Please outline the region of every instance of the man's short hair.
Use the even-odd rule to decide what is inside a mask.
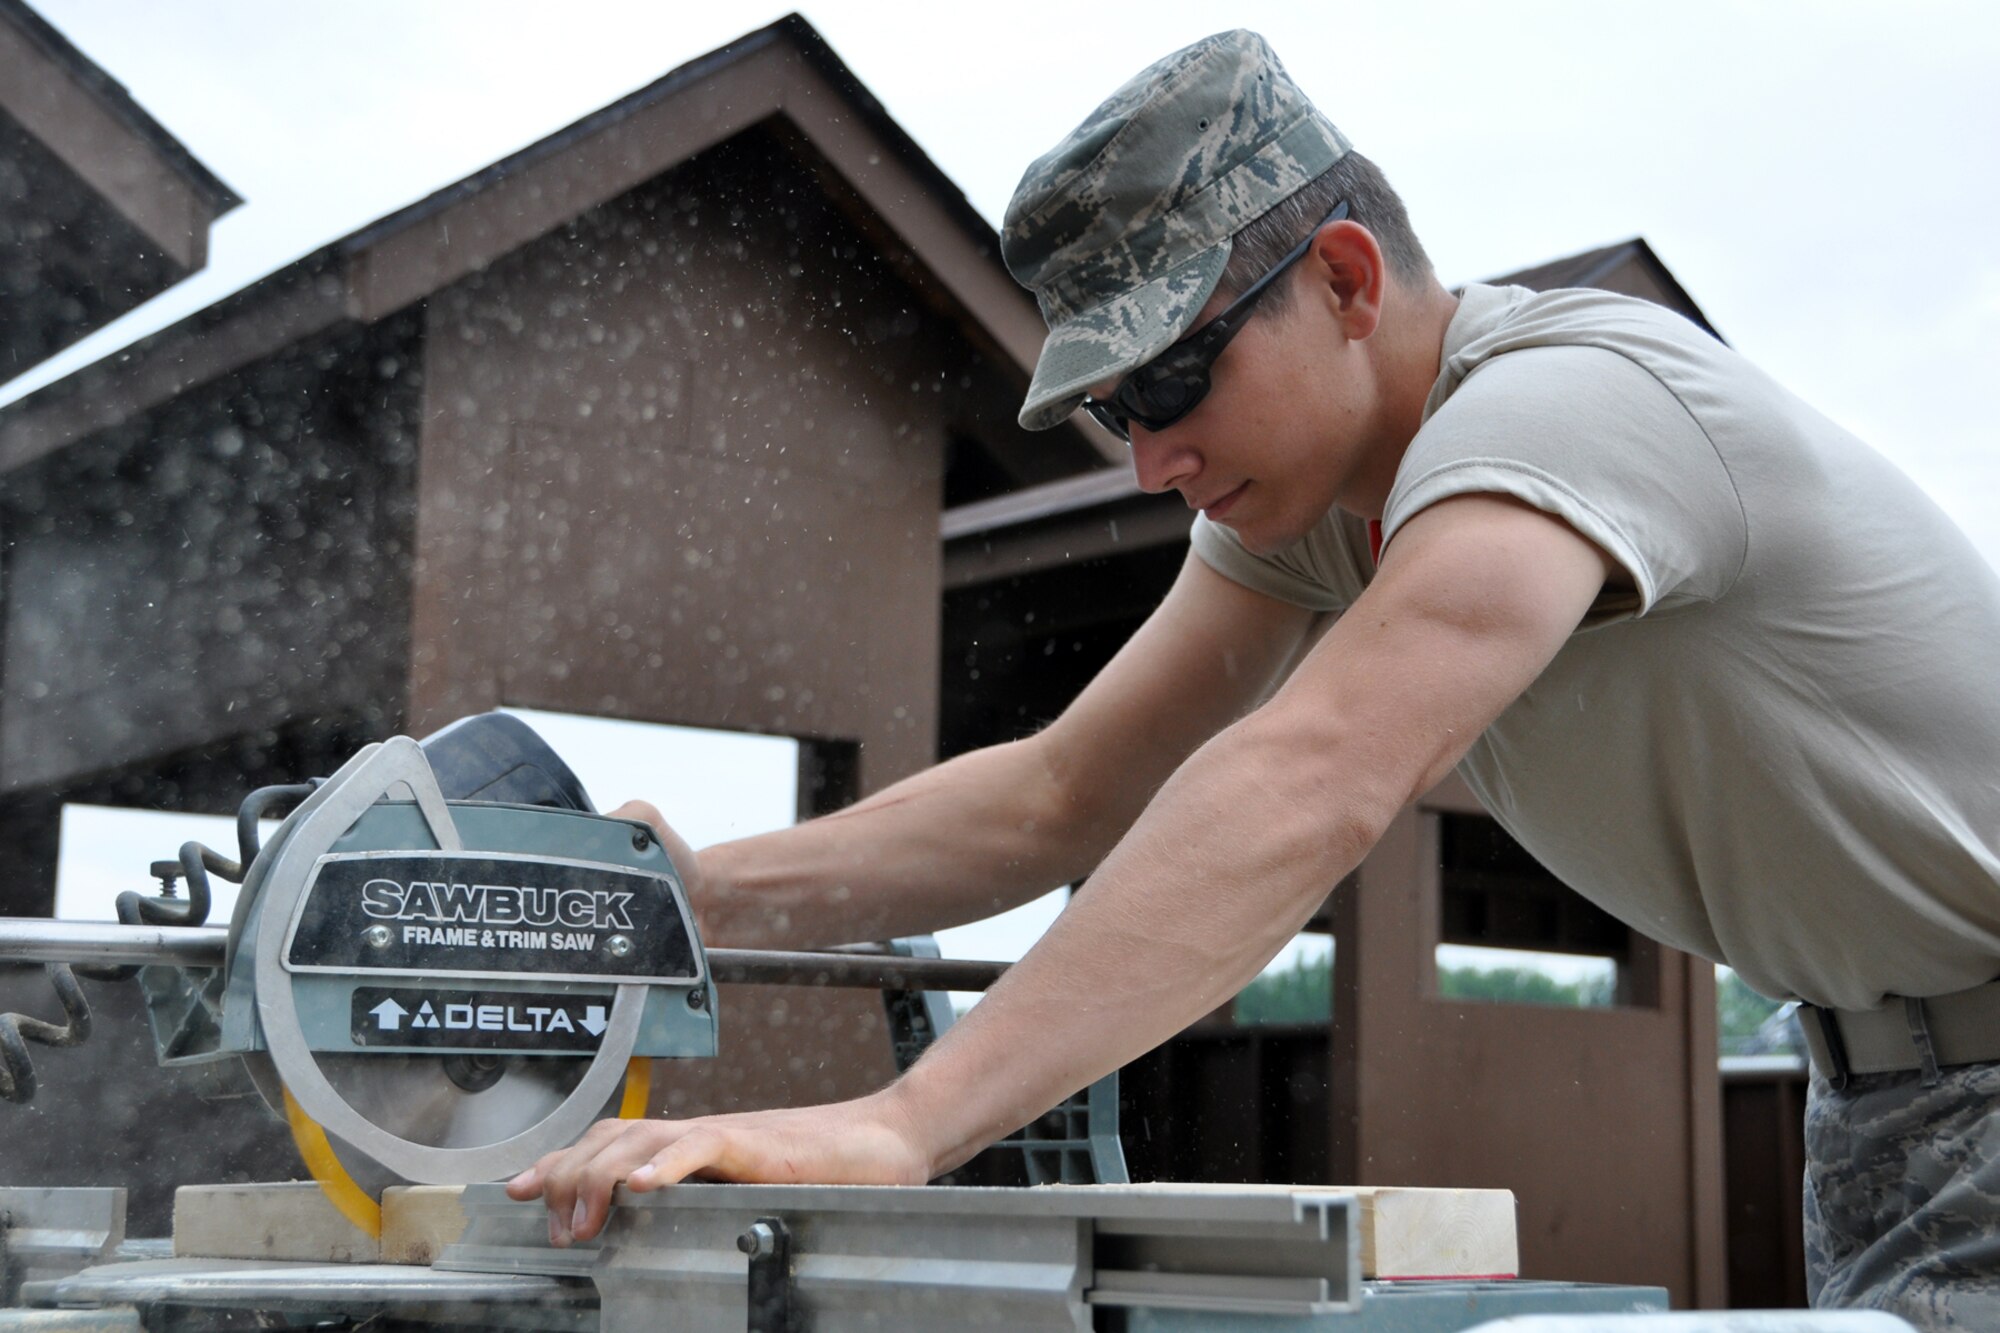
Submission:
[[[1349,219],[1362,225],[1377,239],[1395,277],[1407,287],[1418,288],[1436,281],[1430,259],[1411,226],[1404,203],[1376,164],[1357,151],[1349,151],[1336,163],[1234,234],[1229,260],[1219,285],[1232,294],[1240,293],[1280,261],[1343,199],[1349,204]],[[1291,287],[1282,281],[1260,299],[1268,307],[1283,308]]]

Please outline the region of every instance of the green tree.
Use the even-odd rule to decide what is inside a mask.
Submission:
[[[1473,967],[1446,967],[1438,970],[1439,994],[1446,998],[1483,1001],[1585,1007],[1605,1006],[1614,1002],[1610,978],[1592,978],[1563,982],[1537,969],[1518,967],[1485,968]]]
[[[1327,1022],[1331,1015],[1331,959],[1325,955],[1315,958],[1297,957],[1289,967],[1267,972],[1254,980],[1237,995],[1233,1009],[1235,1021],[1240,1024],[1259,1024]]]
[[[1611,977],[1562,982],[1534,968],[1447,967],[1439,970],[1439,992],[1446,998],[1481,1001],[1585,1007],[1607,1006],[1615,1002]],[[1327,1021],[1331,1014],[1331,959],[1296,959],[1290,966],[1270,971],[1253,980],[1236,998],[1232,1012],[1238,1024],[1314,1023]]]
[[[1774,1035],[1764,1028],[1782,1006],[1782,1002],[1770,999],[1754,991],[1731,969],[1717,967],[1717,1004],[1720,1053],[1724,1055],[1747,1054],[1800,1053],[1795,1035],[1788,1031]]]

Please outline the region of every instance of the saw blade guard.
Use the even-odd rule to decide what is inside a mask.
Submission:
[[[222,1019],[222,1050],[240,1053],[266,1099],[283,1106],[282,1089],[332,1136],[402,1178],[428,1183],[465,1183],[508,1176],[573,1139],[629,1092],[634,1057],[713,1055],[717,1017],[703,952],[678,874],[648,828],[577,809],[444,800],[422,746],[400,736],[364,750],[299,804],[252,866],[232,929]]]

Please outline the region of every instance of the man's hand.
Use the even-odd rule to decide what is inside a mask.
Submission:
[[[930,1159],[912,1122],[890,1092],[850,1102],[818,1107],[772,1110],[685,1120],[604,1120],[595,1125],[572,1147],[549,1155],[506,1184],[508,1194],[519,1201],[542,1197],[549,1210],[550,1244],[559,1247],[598,1236],[608,1216],[613,1189],[622,1182],[633,1192],[646,1192],[687,1179],[765,1183],[922,1185],[931,1177]]]
[[[703,910],[707,889],[699,858],[687,842],[668,825],[662,812],[649,802],[634,799],[609,812],[611,818],[643,822],[651,826],[681,879],[705,943],[713,945]]]

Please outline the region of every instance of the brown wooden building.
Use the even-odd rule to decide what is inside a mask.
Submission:
[[[4,533],[4,646],[0,648],[0,792],[14,860],[3,891],[16,912],[45,908],[54,849],[32,834],[64,800],[96,800],[222,810],[248,782],[325,763],[384,730],[424,731],[461,713],[507,704],[790,734],[855,754],[862,791],[922,766],[935,755],[939,507],[966,474],[987,485],[1030,485],[1106,461],[1102,445],[1071,429],[1029,437],[1011,419],[1042,331],[1032,303],[1004,274],[993,233],[802,20],[788,19],[699,60],[515,156],[299,261],[118,355],[0,410],[0,533]]]
[[[9,379],[205,266],[212,223],[242,202],[104,72],[19,0],[0,0],[0,382]]]
[[[1155,604],[1185,554],[1188,510],[1135,489],[1119,445],[1080,425],[1030,437],[1012,424],[1043,330],[1031,300],[1004,273],[993,232],[805,23],[794,16],[731,44],[503,162],[316,253],[130,349],[0,412],[0,912],[48,911],[59,808],[68,801],[225,811],[252,785],[328,770],[364,741],[502,704],[793,735],[805,741],[808,813],[1053,717]],[[1509,1186],[1520,1194],[1525,1269],[1534,1276],[1665,1283],[1680,1304],[1722,1300],[1720,1165],[1712,986],[1704,965],[1634,939],[1529,868],[1507,876],[1451,862],[1451,848],[1481,846],[1483,817],[1450,784],[1407,813],[1322,919],[1338,942],[1333,1025],[1314,1034],[1195,1033],[1130,1072],[1130,1151],[1160,1175]],[[669,1110],[856,1092],[888,1071],[872,999],[726,995],[725,1060],[672,1080]],[[1501,1009],[1439,1000],[1432,961],[1438,942],[1479,942],[1602,954],[1620,965],[1620,1004],[1596,1011]],[[1635,290],[1700,316],[1641,241],[1533,277]],[[155,1123],[187,1110],[148,1102]]]
[[[251,786],[326,772],[364,741],[503,704],[789,735],[804,741],[808,814],[926,766],[936,754],[941,505],[958,488],[1035,483],[1105,461],[1109,450],[1072,429],[1029,437],[1012,420],[1043,331],[1032,301],[1004,273],[993,232],[801,19],[757,31],[478,174],[293,264],[220,303],[0,412],[0,910],[34,915],[51,909],[60,807],[69,801],[229,812]],[[726,1056],[662,1079],[667,1110],[824,1099],[877,1087],[893,1073],[878,1001],[868,994],[760,994],[725,992]],[[254,1114],[224,1130],[182,1090],[153,1093],[130,999],[110,996],[89,1056],[122,1095],[100,1104],[78,1064],[64,1104],[61,1054],[45,1056],[44,1097],[9,1121],[5,1165],[17,1184],[72,1170],[75,1115],[116,1117],[104,1179],[133,1180],[156,1126],[203,1123],[231,1160],[184,1142],[179,1164],[282,1160],[281,1133]],[[47,1009],[46,984],[17,976],[0,1008]]]

